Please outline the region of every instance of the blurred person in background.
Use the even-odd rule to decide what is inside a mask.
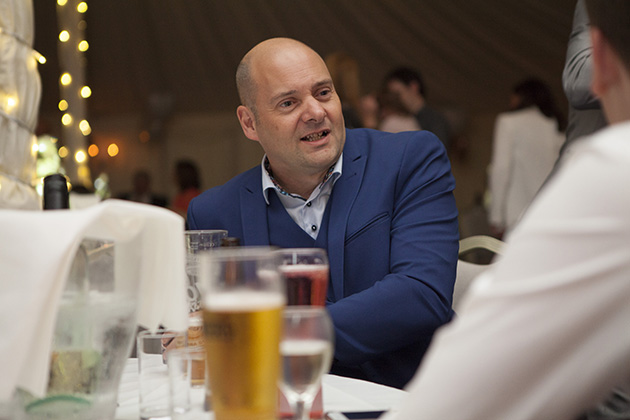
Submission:
[[[414,115],[420,127],[435,134],[442,142],[448,150],[451,143],[452,129],[448,120],[441,112],[429,105],[426,98],[427,90],[423,78],[418,70],[407,67],[400,67],[394,69],[387,74],[384,79],[384,84],[387,90],[398,95],[400,99],[411,114]]]
[[[330,54],[325,57],[325,62],[333,81],[337,93],[342,103],[342,110],[346,128],[359,128],[364,127],[364,123],[360,114],[361,90],[361,85],[359,67],[357,60],[345,52],[338,51]]]
[[[167,207],[168,201],[166,197],[162,195],[154,193],[152,190],[152,182],[151,175],[145,170],[140,170],[134,173],[132,182],[133,184],[133,188],[131,192],[121,194],[117,197],[120,199],[133,201],[141,203],[150,204],[162,207]]]
[[[495,122],[493,145],[489,174],[490,207],[489,212],[489,222],[493,235],[501,239],[505,232],[513,228],[550,173],[558,157],[559,151],[564,139],[565,120],[554,101],[549,87],[540,79],[532,78],[518,83],[513,89],[510,99],[510,111],[498,115]]]
[[[199,172],[195,163],[189,160],[181,160],[176,162],[175,171],[175,179],[178,191],[173,200],[172,209],[185,218],[190,201],[201,193],[200,186]]]

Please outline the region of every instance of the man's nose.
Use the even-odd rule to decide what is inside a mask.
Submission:
[[[305,122],[321,122],[324,118],[326,114],[326,111],[321,102],[315,98],[311,97],[305,101],[304,105],[304,109],[302,117]]]

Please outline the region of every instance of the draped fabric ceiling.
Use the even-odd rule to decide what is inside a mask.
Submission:
[[[551,84],[559,101],[563,101],[560,80],[575,0],[240,0],[88,0],[86,36],[91,46],[87,54],[87,80],[93,92],[88,105],[91,116],[155,112],[224,112],[233,110],[238,102],[233,80],[236,66],[244,53],[260,40],[275,36],[294,37],[307,43],[322,55],[341,50],[355,56],[361,65],[364,92],[376,89],[385,73],[394,66],[405,64],[421,69],[428,87],[428,100],[438,106],[467,113],[494,112],[505,109],[510,88],[524,77],[537,75]],[[54,0],[34,0],[35,24],[35,48],[48,58],[48,64],[39,67],[44,85],[40,115],[55,115],[58,98],[58,63],[55,57],[57,36]]]

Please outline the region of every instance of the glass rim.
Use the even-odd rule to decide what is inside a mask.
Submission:
[[[277,258],[275,252],[279,248],[272,246],[242,246],[238,247],[217,247],[210,253],[206,253],[204,256],[205,259],[211,261],[222,261],[224,260],[239,261],[255,259],[273,259]]]
[[[199,230],[185,230],[184,233],[187,234],[214,234],[216,233],[221,234],[225,233],[227,235],[228,231],[223,229],[201,229]]]
[[[301,254],[304,253],[310,253],[314,251],[322,252],[327,255],[326,249],[317,247],[296,247],[294,248],[278,248],[275,252],[280,253],[278,254],[291,253]]]

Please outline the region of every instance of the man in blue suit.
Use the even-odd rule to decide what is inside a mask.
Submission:
[[[327,306],[336,330],[335,357],[332,372],[402,388],[413,375],[436,329],[450,320],[453,314],[451,305],[458,249],[457,212],[453,196],[454,182],[445,150],[438,138],[429,132],[389,134],[367,129],[345,130],[341,104],[323,59],[309,47],[293,39],[275,38],[261,42],[246,54],[237,69],[237,85],[242,105],[236,111],[246,137],[260,143],[265,152],[262,164],[237,176],[225,184],[208,190],[193,200],[188,210],[189,229],[227,229],[230,235],[240,237],[242,245],[273,245],[281,247],[318,247],[327,249],[330,265]]]

